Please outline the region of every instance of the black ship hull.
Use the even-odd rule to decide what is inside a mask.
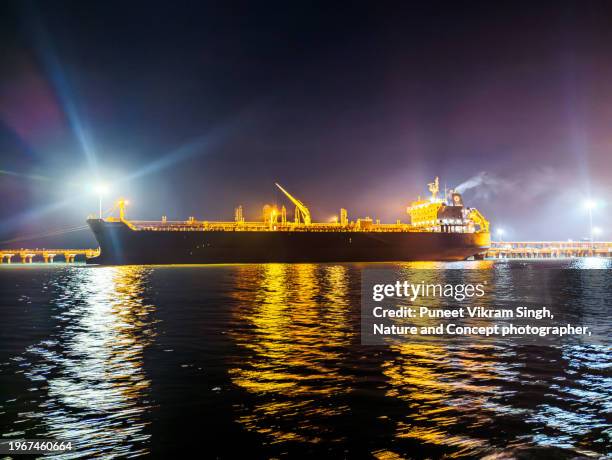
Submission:
[[[457,261],[481,254],[489,247],[490,237],[488,233],[383,232],[355,232],[333,231],[322,232],[302,231],[182,231],[133,230],[122,222],[111,222],[91,218],[88,222],[101,248],[100,256],[88,260],[88,263],[120,265],[127,264],[200,264],[225,263],[310,262],[418,261]]]

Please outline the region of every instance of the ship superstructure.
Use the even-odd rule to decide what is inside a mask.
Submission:
[[[411,228],[416,231],[472,233],[477,232],[489,233],[489,223],[477,209],[464,207],[462,195],[454,190],[445,191],[444,198],[438,198],[439,190],[439,178],[435,177],[434,182],[427,184],[432,197],[423,200],[419,199],[411,204],[407,209],[411,219]]]

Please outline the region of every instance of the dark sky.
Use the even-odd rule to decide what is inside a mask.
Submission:
[[[505,230],[507,239],[580,239],[588,234],[588,218],[582,203],[591,195],[603,204],[593,215],[606,240],[612,239],[610,208],[612,200],[612,2],[458,2],[214,2],[17,2],[3,2],[0,17],[0,193],[0,241],[83,225],[86,215],[97,211],[97,197],[87,189],[99,179],[112,184],[105,206],[121,195],[131,199],[129,215],[135,218],[232,219],[234,206],[243,204],[247,217],[256,218],[265,202],[284,202],[272,185],[276,180],[307,204],[316,220],[325,220],[345,206],[352,218],[367,215],[389,221],[405,217],[405,208],[436,174],[450,188],[476,177],[477,187],[465,190],[465,200]],[[87,230],[54,239],[11,242],[10,246],[95,245]]]

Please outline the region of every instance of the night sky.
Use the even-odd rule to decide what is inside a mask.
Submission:
[[[589,233],[588,215],[582,204],[589,196],[603,204],[593,212],[595,224],[603,230],[601,238],[612,241],[612,2],[382,2],[348,3],[324,2],[110,2],[4,2],[0,12],[0,239],[3,246],[97,246],[88,231],[23,241],[10,239],[81,226],[88,214],[97,212],[97,197],[89,190],[98,180],[111,184],[112,192],[104,201],[105,209],[120,195],[130,199],[129,217],[143,219],[181,219],[232,220],[234,206],[243,204],[247,218],[257,219],[265,202],[286,203],[273,184],[279,182],[309,206],[315,220],[326,220],[345,206],[351,218],[370,216],[385,221],[406,220],[405,208],[437,174],[449,189],[467,181],[479,185],[463,190],[467,204],[479,208],[495,228],[505,228],[505,239],[581,239]]]

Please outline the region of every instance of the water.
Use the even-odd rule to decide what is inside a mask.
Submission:
[[[102,267],[53,265],[0,267],[0,433],[2,437],[71,439],[78,449],[66,458],[152,455],[167,457],[199,450],[202,457],[253,458],[320,456],[330,458],[437,458],[441,456],[475,458],[570,458],[580,455],[598,457],[611,453],[612,384],[610,340],[595,342],[572,340],[550,346],[480,339],[456,341],[440,339],[382,346],[360,346],[359,305],[361,270],[371,266],[405,270],[438,268],[441,278],[449,268],[478,268],[478,276],[494,278],[502,290],[512,268],[531,270],[548,267],[612,268],[610,261],[589,259],[565,262],[472,262],[456,264],[286,264],[179,267]],[[561,297],[584,301],[578,315],[611,331],[610,309],[590,308],[592,294],[576,285],[558,286]],[[521,295],[521,286],[513,286],[516,295]]]

